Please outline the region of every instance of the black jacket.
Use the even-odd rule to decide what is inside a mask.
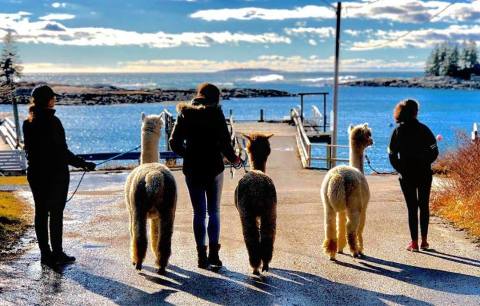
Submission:
[[[28,173],[30,177],[41,175],[45,180],[45,174],[53,175],[57,176],[68,175],[68,165],[81,168],[85,166],[85,161],[81,158],[75,155],[69,150],[66,142],[64,129],[60,121],[55,115],[55,110],[51,109],[33,109],[34,117],[31,121],[25,120],[23,124],[24,146],[28,162]]]
[[[395,129],[392,134],[389,146],[389,157],[391,165],[396,169],[403,178],[421,178],[432,175],[431,165],[437,158],[439,153],[435,137],[429,128],[415,119],[410,121],[400,123]]]
[[[223,112],[220,106],[206,106],[201,99],[196,99],[189,103],[181,103],[177,106],[178,116],[169,141],[171,147],[174,152],[183,157],[183,173],[187,176],[200,179],[211,179],[224,171],[224,166],[223,155],[231,162],[235,162],[236,156],[230,140],[230,134],[228,130]]]

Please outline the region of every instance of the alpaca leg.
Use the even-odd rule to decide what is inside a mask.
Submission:
[[[273,254],[273,250],[276,232],[276,207],[274,207],[269,211],[265,212],[261,219],[261,233],[260,231],[261,238],[260,242],[261,246],[260,245],[261,251],[261,257],[263,265],[262,267],[262,271],[269,271],[269,264],[272,258]]]
[[[347,239],[350,250],[353,256],[354,257],[358,257],[359,249],[358,251],[357,232],[360,220],[360,212],[356,211],[352,211],[347,209],[347,216],[348,220],[346,225],[347,231]]]
[[[323,243],[324,253],[330,256],[330,260],[335,260],[335,256],[337,249],[337,236],[335,224],[336,217],[336,213],[329,205],[329,204],[324,202],[325,210],[324,214],[325,214],[324,218],[325,218],[324,224],[325,228],[325,239]]]
[[[361,212],[360,217],[360,219],[357,233],[358,243],[358,247],[359,255],[364,256],[363,251],[363,232],[366,220],[366,209],[365,209]]]
[[[158,251],[159,257],[157,257],[159,268],[159,273],[164,274],[167,266],[169,258],[171,254],[171,241],[173,232],[174,214],[174,210],[169,213],[165,213],[162,217],[160,224],[160,238],[158,246]]]
[[[133,239],[131,239],[132,247],[131,245],[132,257],[132,262],[134,263],[137,270],[142,270],[142,264],[146,254],[147,245],[146,228],[146,214],[138,211],[133,211],[133,220],[132,224],[133,230]]]
[[[344,249],[347,243],[346,232],[346,213],[347,212],[343,211],[337,214],[337,237],[338,241],[337,252],[339,253],[343,253],[343,249]]]
[[[260,240],[259,227],[257,219],[253,214],[246,213],[242,213],[242,209],[240,209],[240,213],[244,240],[245,241],[249,257],[250,265],[254,269],[253,273],[257,275],[259,274],[259,267],[261,262],[260,245]]]
[[[150,221],[150,230],[151,248],[156,258],[156,264],[159,265],[159,260],[160,254],[158,249],[160,230],[160,219],[158,218],[152,218]]]

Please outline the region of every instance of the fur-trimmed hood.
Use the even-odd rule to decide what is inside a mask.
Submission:
[[[207,101],[206,99],[202,98],[195,98],[188,102],[182,102],[178,104],[176,108],[178,113],[196,112],[198,111],[211,110],[215,109],[216,110],[221,109],[221,107],[218,103],[213,104]]]

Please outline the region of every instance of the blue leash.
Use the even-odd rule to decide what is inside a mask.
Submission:
[[[141,147],[141,145],[139,145],[129,151],[123,152],[112,157],[99,163],[94,164],[97,166],[99,166],[115,159],[119,157],[129,153],[135,151]],[[71,195],[66,201],[66,203],[67,203],[72,200],[72,199],[78,190],[82,182],[85,175],[88,171],[89,170],[84,170],[84,171],[74,191]]]

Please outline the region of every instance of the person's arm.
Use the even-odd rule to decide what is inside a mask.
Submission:
[[[186,137],[186,129],[184,120],[186,120],[181,112],[177,115],[177,119],[173,128],[172,131],[169,141],[170,146],[175,153],[182,157],[184,157],[186,152],[186,147],[185,143]]]
[[[425,135],[426,153],[426,157],[430,164],[434,162],[437,158],[439,154],[439,152],[436,139],[432,132],[431,131],[426,125],[425,128]]]
[[[398,128],[396,128],[393,132],[391,136],[390,142],[388,148],[389,160],[392,166],[396,171],[400,173],[400,163],[399,154],[398,133]]]
[[[222,110],[220,108],[219,111],[219,134],[221,149],[223,154],[227,159],[230,163],[236,164],[239,162],[239,158],[236,154],[231,142],[231,135],[229,131],[227,126],[225,117]]]

